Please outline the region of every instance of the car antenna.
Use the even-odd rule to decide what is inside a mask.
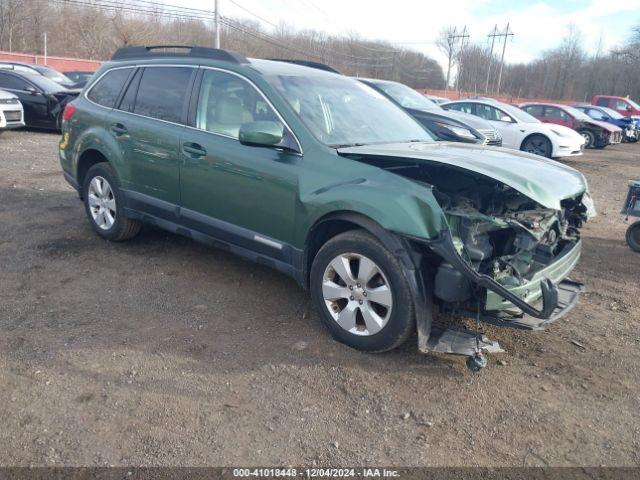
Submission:
[[[467,367],[474,373],[478,372],[487,366],[487,360],[486,356],[482,352],[480,345],[481,336],[480,329],[480,312],[481,308],[479,299],[477,303],[476,324],[475,332],[476,344],[476,350],[474,354],[468,356],[466,362]]]

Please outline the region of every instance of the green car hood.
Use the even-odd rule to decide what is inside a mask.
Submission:
[[[435,142],[431,143],[402,143],[356,146],[337,149],[339,154],[349,157],[389,157],[444,164],[477,173],[494,179],[520,192],[544,207],[557,210],[561,210],[560,201],[568,198],[572,198],[587,191],[587,182],[583,175],[578,171],[553,160],[519,151],[501,148],[490,148],[460,143]]]

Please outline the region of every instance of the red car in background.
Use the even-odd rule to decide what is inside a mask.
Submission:
[[[525,103],[518,106],[520,108],[544,123],[551,123],[565,126],[574,130],[581,134],[585,139],[585,148],[603,148],[610,144],[620,143],[622,140],[622,129],[612,124],[595,120],[590,117],[583,112],[570,106],[564,105],[544,103]]]
[[[634,101],[627,97],[601,95],[597,95],[593,97],[591,104],[597,106],[606,107],[614,110],[624,116],[631,117],[635,117],[640,115],[640,106]]]

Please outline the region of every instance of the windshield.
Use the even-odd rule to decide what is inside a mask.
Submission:
[[[434,141],[423,127],[401,109],[374,89],[358,81],[338,75],[324,74],[310,76],[280,75],[270,75],[265,77],[283,96],[314,136],[324,144],[336,148],[342,146],[415,141]]]
[[[634,109],[639,110],[640,110],[640,106],[635,102],[629,98],[626,98],[626,100]]]
[[[616,119],[620,119],[625,117],[614,110],[613,110],[607,107],[599,107],[600,109],[603,113],[611,118]]]
[[[402,106],[402,107],[411,109],[442,110],[439,106],[424,96],[407,86],[399,83],[385,82],[372,82],[375,86],[386,93],[390,97]]]
[[[593,120],[587,114],[582,111],[570,106],[563,106],[564,110],[576,119],[581,120]]]
[[[63,74],[53,69],[45,67],[39,67],[40,73],[47,78],[57,83],[65,85],[70,85],[74,83],[72,80]]]
[[[524,123],[541,123],[540,121],[531,115],[517,107],[504,103],[502,103],[498,106],[508,114],[517,120]]]
[[[22,75],[31,82],[47,93],[55,93],[64,91],[68,90],[65,87],[42,75],[38,74],[31,74],[23,73]]]

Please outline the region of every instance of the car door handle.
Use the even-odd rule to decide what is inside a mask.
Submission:
[[[206,156],[207,153],[205,148],[200,145],[196,143],[186,142],[188,143],[183,143],[182,148],[183,153],[189,158],[196,159],[201,157]]]
[[[114,135],[114,136],[118,137],[126,135],[128,131],[125,126],[119,123],[116,123],[111,125],[110,130]]]

